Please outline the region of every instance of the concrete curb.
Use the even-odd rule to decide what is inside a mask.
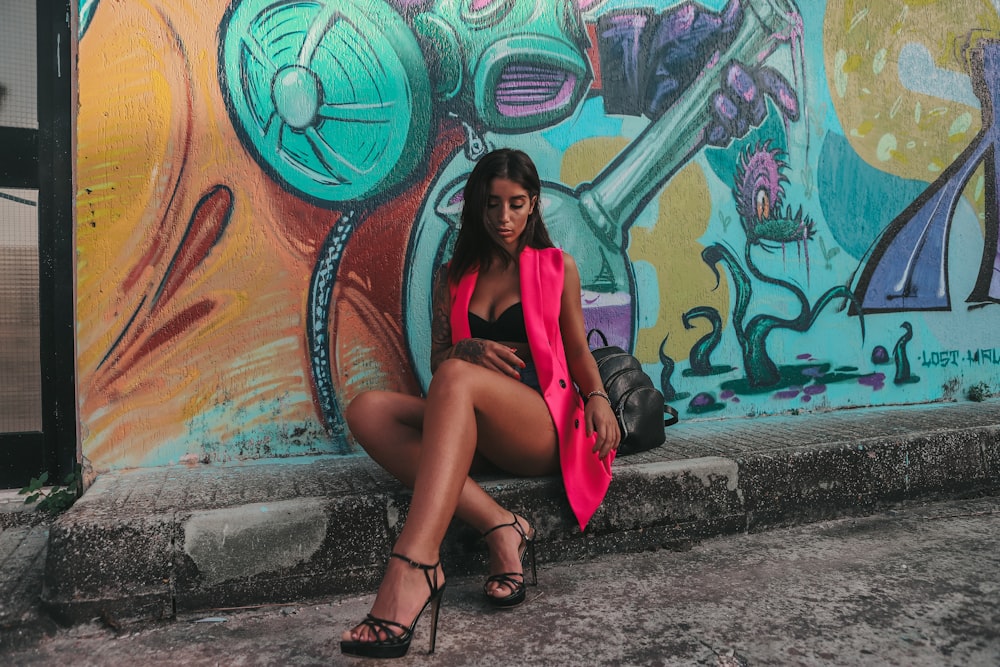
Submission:
[[[171,618],[179,612],[274,603],[373,590],[405,515],[408,495],[371,462],[361,457],[237,466],[178,467],[108,474],[100,477],[79,502],[50,526],[43,602],[58,620],[75,623],[99,617],[120,622]],[[679,548],[703,538],[871,511],[910,500],[1000,494],[1000,425],[1000,403],[924,407],[895,421],[857,410],[853,416],[871,425],[867,433],[844,435],[842,414],[832,419],[823,439],[817,436],[821,414],[780,421],[786,440],[778,442],[764,430],[768,418],[676,426],[670,432],[671,440],[696,442],[699,450],[731,455],[687,456],[668,447],[619,461],[609,495],[584,535],[575,525],[558,479],[483,479],[484,486],[503,504],[531,517],[539,533],[541,562],[565,561],[602,553],[634,551],[660,547]],[[446,539],[442,555],[449,573],[459,575],[484,571],[485,551],[475,532],[455,524]],[[732,438],[746,430],[760,430],[767,445]]]
[[[852,513],[865,513],[896,502],[993,494],[1000,492],[1000,427],[989,426],[921,434],[905,437],[879,438],[817,446],[790,451],[777,458],[761,454],[740,459],[741,486],[746,489],[747,530],[752,530],[830,518]]]

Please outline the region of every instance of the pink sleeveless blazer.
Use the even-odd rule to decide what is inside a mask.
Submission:
[[[559,323],[564,273],[563,252],[558,248],[540,249],[524,248],[520,260],[520,289],[529,345],[543,395],[558,433],[561,472],[568,500],[582,531],[602,501],[610,484],[613,452],[602,462],[591,450],[596,436],[587,437],[582,400],[569,374]],[[450,321],[453,344],[470,336],[468,311],[479,273],[474,271],[463,276],[458,285],[451,285],[451,306]]]

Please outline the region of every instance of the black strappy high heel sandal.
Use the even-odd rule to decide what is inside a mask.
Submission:
[[[484,593],[489,602],[493,605],[500,608],[508,608],[516,606],[524,602],[526,598],[525,578],[523,573],[510,572],[490,575],[484,585]],[[523,570],[526,554],[530,557],[532,577],[531,585],[537,585],[537,578],[535,552],[535,531],[533,530],[530,538],[517,520],[517,516],[512,513],[514,517],[512,522],[495,526],[482,534],[484,539],[491,533],[501,528],[512,527],[520,534],[521,539],[518,554]],[[495,583],[511,589],[511,593],[503,597],[498,597],[490,593],[490,585]],[[529,522],[528,528],[532,529]]]
[[[375,658],[395,658],[404,656],[408,651],[416,624],[429,604],[431,609],[430,647],[428,653],[432,654],[435,650],[437,626],[441,599],[446,584],[438,585],[438,576],[437,571],[440,561],[432,565],[427,565],[416,562],[403,555],[393,552],[389,557],[402,560],[412,567],[423,571],[430,593],[428,599],[409,627],[394,621],[378,618],[370,614],[358,625],[368,627],[375,639],[371,641],[341,640],[341,650],[343,654]],[[384,635],[384,639],[378,638]]]

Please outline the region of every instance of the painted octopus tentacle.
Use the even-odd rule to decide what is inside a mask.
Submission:
[[[711,354],[719,344],[722,334],[722,318],[716,308],[708,306],[701,306],[692,309],[683,314],[682,321],[686,329],[694,328],[690,321],[697,318],[707,319],[711,325],[711,331],[699,339],[692,347],[689,354],[690,370],[696,375],[710,375],[713,371],[710,359]]]
[[[307,340],[314,389],[326,430],[332,435],[343,435],[345,428],[342,411],[338,401],[333,379],[328,328],[331,302],[339,266],[348,240],[356,227],[357,213],[351,210],[340,218],[325,240],[310,280],[307,309]],[[345,439],[333,438],[339,449],[338,453],[348,453]]]

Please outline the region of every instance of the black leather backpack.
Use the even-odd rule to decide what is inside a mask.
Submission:
[[[600,335],[603,345],[592,352],[621,431],[621,441],[618,451],[619,457],[648,450],[661,445],[665,442],[665,427],[678,422],[678,414],[672,407],[665,403],[663,395],[654,385],[649,376],[644,372],[638,359],[618,346],[609,346],[606,336],[598,329],[592,329],[588,334],[588,343],[594,334]]]

